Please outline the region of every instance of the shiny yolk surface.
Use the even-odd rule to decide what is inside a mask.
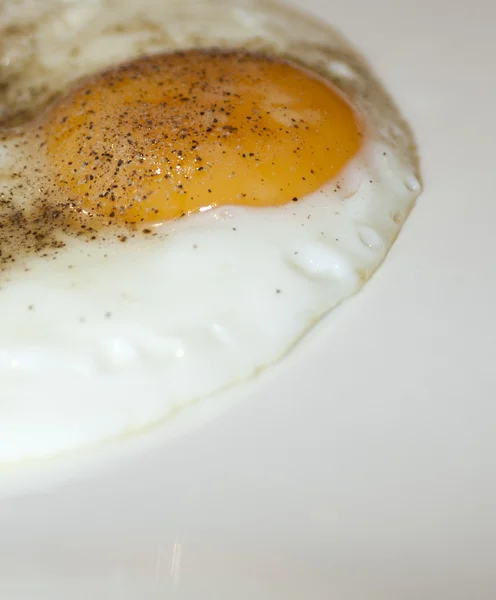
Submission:
[[[352,108],[328,82],[292,63],[251,53],[196,50],[144,58],[90,78],[52,107],[45,117],[43,128],[51,175],[57,186],[74,206],[86,213],[127,223],[151,223],[179,217],[202,209],[229,204],[266,207],[279,205],[313,192],[337,175],[361,146],[361,131]]]

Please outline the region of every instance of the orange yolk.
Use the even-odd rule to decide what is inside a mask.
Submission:
[[[149,223],[162,221],[220,205],[237,205],[267,207],[283,204],[313,192],[335,177],[361,146],[361,130],[352,108],[327,81],[289,62],[247,52],[194,51],[147,57],[90,78],[53,106],[45,116],[43,127],[50,170],[58,188],[78,211],[124,223]]]

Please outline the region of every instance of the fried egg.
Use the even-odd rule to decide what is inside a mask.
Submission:
[[[181,407],[250,378],[285,354],[325,313],[356,292],[381,263],[420,191],[416,154],[410,130],[360,57],[331,29],[298,13],[263,2],[169,2],[96,0],[81,2],[10,0],[0,10],[0,220],[0,464],[60,454],[140,430],[177,413]]]

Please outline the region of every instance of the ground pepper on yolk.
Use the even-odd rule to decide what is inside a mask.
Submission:
[[[215,51],[193,50],[143,58],[91,77],[75,88],[46,112],[41,128],[51,176],[57,187],[79,212],[123,224],[155,223],[222,205],[238,205],[264,207],[281,205],[315,191],[334,178],[359,149],[362,141],[360,125],[354,111],[338,91],[326,80],[290,62],[242,51]]]

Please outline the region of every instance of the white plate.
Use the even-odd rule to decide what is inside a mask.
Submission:
[[[495,599],[496,571],[493,566],[496,541],[495,420],[496,294],[495,265],[496,209],[494,173],[496,126],[494,7],[492,0],[429,0],[405,3],[394,0],[300,0],[307,9],[334,23],[366,54],[412,124],[420,147],[425,190],[386,262],[362,293],[334,313],[282,364],[245,390],[243,399],[216,418],[204,417],[200,428],[180,436],[152,439],[145,449],[95,471],[28,495],[0,499],[0,599],[13,600],[141,599],[283,600]]]

